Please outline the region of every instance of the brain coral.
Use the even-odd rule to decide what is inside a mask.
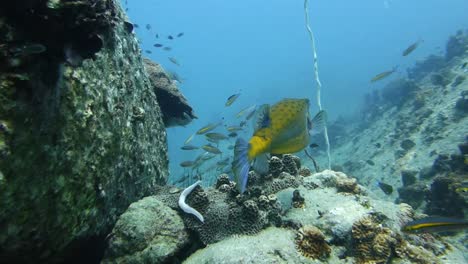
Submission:
[[[306,226],[299,229],[295,242],[297,250],[303,255],[310,258],[316,259],[321,258],[325,258],[329,256],[331,252],[331,248],[327,243],[323,234],[317,227],[313,226]]]

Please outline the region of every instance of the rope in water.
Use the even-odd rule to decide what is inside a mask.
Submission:
[[[322,111],[321,98],[321,88],[322,86],[319,78],[318,65],[318,59],[317,55],[314,35],[310,26],[308,8],[308,0],[304,0],[304,7],[306,27],[310,37],[312,46],[314,61],[314,70],[315,80],[317,84],[317,103],[320,111],[321,109]],[[328,169],[331,169],[331,162],[330,147],[328,135],[328,132],[326,124],[324,126],[324,136],[326,144],[327,149],[328,165]]]

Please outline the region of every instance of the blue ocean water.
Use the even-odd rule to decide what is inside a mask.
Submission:
[[[141,50],[152,50],[151,54],[144,55],[163,65],[164,69],[176,72],[185,80],[178,86],[193,108],[198,118],[185,127],[168,128],[168,135],[171,178],[178,177],[185,171],[178,164],[185,160],[193,160],[200,152],[179,150],[186,139],[204,125],[224,119],[226,125],[238,124],[240,120],[235,119],[234,115],[241,109],[253,104],[274,103],[285,97],[303,97],[311,99],[311,115],[317,111],[311,44],[305,28],[303,1],[268,0],[236,1],[180,1],[127,0],[123,2],[131,21],[139,25],[135,31],[141,42]],[[396,76],[372,84],[368,81],[378,73],[398,67],[397,75],[405,76],[407,67],[431,54],[442,53],[448,36],[457,30],[468,27],[466,16],[468,2],[464,0],[424,0],[406,1],[402,0],[322,1],[310,0],[311,25],[315,35],[319,62],[319,70],[322,83],[322,104],[331,121],[341,115],[349,116],[356,112],[365,93],[381,87]],[[410,56],[402,57],[401,53],[406,47],[419,40],[424,41]],[[226,99],[234,93],[242,93],[237,101],[227,109],[224,105]],[[171,52],[153,47],[156,42],[172,47]],[[206,143],[202,136],[192,141],[196,146]],[[173,65],[167,57],[177,58],[181,66]],[[253,131],[247,130],[242,136],[246,139]],[[227,153],[228,143],[221,146]],[[183,37],[174,37],[182,31]],[[168,39],[169,34],[174,36],[173,40]],[[217,131],[225,133],[221,126]],[[148,31],[146,24],[152,26]]]

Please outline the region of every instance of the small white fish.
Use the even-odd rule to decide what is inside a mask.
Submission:
[[[180,66],[179,62],[174,58],[172,57],[168,57],[169,60],[173,63],[178,66]]]
[[[184,145],[186,145],[190,143],[193,139],[196,133],[195,133],[188,137],[184,143]]]

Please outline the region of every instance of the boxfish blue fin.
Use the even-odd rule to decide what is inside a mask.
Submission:
[[[263,175],[268,173],[269,169],[269,157],[267,153],[265,153],[256,157],[252,166],[255,172],[256,172]]]
[[[311,121],[309,117],[308,120],[308,130],[311,130],[313,127],[317,129],[318,130],[322,130],[325,125],[327,121],[327,114],[325,110],[321,110],[316,114],[312,120]]]
[[[250,166],[248,158],[248,150],[249,146],[247,142],[242,138],[238,138],[235,145],[234,150],[234,158],[232,164],[232,170],[234,175],[234,179],[236,183],[236,187],[242,195],[245,190],[247,186],[248,177],[249,169],[250,171]]]

